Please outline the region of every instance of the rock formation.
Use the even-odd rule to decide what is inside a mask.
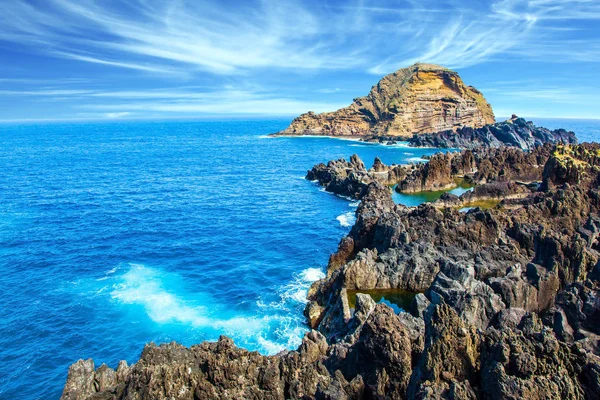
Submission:
[[[458,399],[600,399],[600,145],[586,144],[575,146],[543,146],[528,154],[516,149],[497,149],[459,153],[450,158],[450,171],[469,171],[486,185],[515,184],[515,179],[532,174],[542,182],[508,205],[460,212],[456,208],[427,204],[411,208],[393,203],[390,188],[373,177],[380,173],[386,180],[396,168],[385,166],[378,160],[370,171],[357,157],[316,167],[309,176],[334,189],[361,199],[356,222],[330,259],[326,277],[311,286],[305,313],[312,328],[298,349],[269,357],[237,348],[229,338],[188,348],[176,344],[148,345],[137,363],[130,366],[123,362],[114,370],[104,365],[95,370],[93,360],[81,360],[71,366],[62,399],[129,399],[164,398],[176,399],[247,398],[284,399]],[[405,290],[415,294],[409,311],[397,313],[362,292],[383,290]],[[538,163],[534,172],[524,169],[525,163]],[[358,292],[351,308],[347,292]]]
[[[340,136],[387,136],[409,138],[414,134],[454,130],[466,126],[475,128],[494,123],[494,115],[491,107],[480,92],[471,86],[466,86],[456,72],[432,64],[416,64],[410,67],[399,70],[382,78],[371,90],[367,96],[358,98],[349,106],[338,111],[319,114],[309,112],[294,119],[289,127],[277,135],[317,135]]]
[[[439,153],[430,157],[427,163],[404,165],[385,165],[376,157],[373,167],[367,170],[363,162],[357,155],[353,155],[349,162],[343,159],[331,161],[326,165],[322,163],[314,166],[307,174],[307,180],[317,180],[327,191],[340,195],[355,198],[361,198],[370,183],[377,182],[389,186],[396,185],[395,190],[401,193],[410,193],[451,189],[457,187],[459,183],[467,183],[477,185],[473,191],[464,194],[461,201],[465,203],[492,199],[507,198],[511,194],[519,197],[531,191],[526,189],[537,190],[538,182],[541,182],[544,166],[554,148],[549,144],[535,148],[529,152],[524,152],[517,148],[510,147],[490,148],[483,147],[458,153]],[[451,200],[447,195],[446,200]]]
[[[576,144],[576,138],[574,133],[563,129],[552,130],[534,126],[532,122],[528,122],[524,119],[514,115],[507,121],[476,128],[467,126],[454,130],[449,130],[433,133],[415,135],[408,141],[411,146],[420,147],[474,149],[481,146],[492,147],[510,146],[520,148],[524,150],[530,150],[537,146],[547,143],[553,143]]]

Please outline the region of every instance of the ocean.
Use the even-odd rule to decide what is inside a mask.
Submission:
[[[85,357],[115,367],[120,359],[135,363],[146,343],[176,341],[188,345],[228,335],[241,347],[267,354],[296,348],[307,329],[302,312],[309,283],[322,277],[329,256],[353,224],[357,203],[324,192],[318,185],[303,178],[312,165],[357,153],[369,167],[377,155],[386,163],[419,162],[436,149],[413,149],[402,145],[386,146],[329,138],[270,138],[265,135],[285,128],[290,120],[234,120],[226,121],[137,121],[94,123],[0,124],[0,395],[1,399],[59,398],[70,363]],[[535,120],[540,126],[573,128],[582,141],[599,140],[600,120]],[[411,205],[424,200],[411,198]]]

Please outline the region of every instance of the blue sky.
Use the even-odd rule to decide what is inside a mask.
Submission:
[[[2,0],[0,19],[0,120],[170,118],[249,116],[292,116],[310,110],[322,112],[348,105],[354,97],[363,96],[384,75],[418,61],[436,63],[458,71],[466,83],[481,89],[499,117],[515,113],[528,117],[600,118],[600,0],[511,0],[435,1],[429,0],[365,1],[141,0]]]

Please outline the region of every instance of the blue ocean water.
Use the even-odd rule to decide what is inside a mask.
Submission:
[[[387,163],[416,160],[434,151],[391,147],[324,138],[267,138],[263,135],[283,129],[290,121],[270,121],[105,123],[0,125],[0,398],[58,398],[70,363],[88,357],[114,367],[121,358],[134,363],[146,342],[178,341],[187,345],[229,334],[239,346],[269,354],[297,346],[306,329],[302,312],[309,283],[321,277],[329,255],[353,222],[355,204],[327,193],[303,178],[312,164],[357,153],[369,164],[377,154]]]
[[[285,128],[290,120],[254,121],[228,121],[148,122],[0,125],[0,384],[0,398],[59,398],[69,365],[81,357],[115,367],[120,359],[135,362],[145,343],[177,341],[189,345],[227,334],[240,346],[270,354],[296,347],[306,329],[302,312],[309,283],[321,277],[329,255],[353,224],[355,203],[323,192],[317,185],[302,178],[313,164],[357,153],[369,165],[377,155],[386,163],[416,162],[436,150],[376,145],[326,138],[268,138],[264,135]],[[600,123],[569,121],[561,126],[584,129],[597,139]]]

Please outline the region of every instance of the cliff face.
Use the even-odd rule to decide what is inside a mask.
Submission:
[[[457,73],[436,65],[426,64],[416,64],[410,67],[402,69],[384,77],[373,87],[367,96],[358,98],[349,106],[334,112],[318,114],[309,112],[296,118],[289,127],[278,133],[283,135],[382,136],[410,137],[415,134],[454,130],[465,126],[477,128],[495,122],[492,109],[480,92],[471,86],[466,86]]]

